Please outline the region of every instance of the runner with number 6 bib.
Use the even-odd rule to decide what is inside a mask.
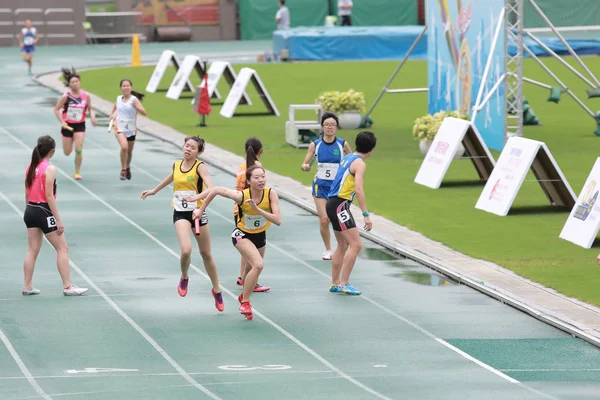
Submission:
[[[326,212],[327,197],[331,186],[343,156],[351,153],[351,149],[347,142],[343,139],[336,137],[336,133],[339,122],[338,117],[333,113],[324,113],[321,119],[321,125],[323,129],[323,133],[322,138],[316,140],[310,144],[301,169],[307,172],[311,170],[310,160],[316,156],[317,167],[317,171],[312,184],[312,194],[319,218],[320,228],[320,233],[325,247],[325,251],[322,255],[323,260],[332,260],[331,243],[329,225],[330,222]]]
[[[27,228],[28,240],[28,250],[24,262],[24,287],[22,291],[22,295],[36,295],[41,292],[32,286],[32,281],[35,264],[41,248],[44,235],[57,252],[57,266],[63,285],[63,295],[68,296],[82,295],[89,289],[79,288],[70,282],[70,270],[68,248],[64,233],[64,228],[56,202],[56,169],[49,161],[55,153],[55,140],[49,136],[43,136],[38,139],[37,144],[32,153],[31,162],[27,168],[25,175],[26,201],[26,206],[23,218]]]
[[[117,97],[116,102],[113,106],[110,117],[113,122],[115,136],[121,148],[120,153],[121,168],[120,177],[121,180],[131,180],[131,175],[130,165],[132,160],[132,154],[137,133],[137,116],[138,112],[144,115],[148,115],[141,102],[145,96],[132,90],[132,82],[128,79],[123,79],[120,83],[120,88],[123,94]]]
[[[326,208],[327,214],[332,223],[334,232],[338,245],[333,255],[332,262],[332,282],[328,291],[335,293],[343,293],[351,295],[358,295],[362,293],[348,282],[362,244],[355,221],[350,209],[351,204],[356,195],[364,220],[364,229],[369,232],[372,228],[372,223],[369,216],[370,214],[367,208],[364,190],[364,178],[366,167],[364,160],[370,156],[376,145],[376,137],[371,131],[359,132],[355,140],[355,152],[344,157],[337,172],[329,193]]]
[[[181,276],[178,287],[178,292],[181,297],[185,297],[188,290],[189,275],[188,273],[191,261],[192,243],[190,237],[193,233],[194,221],[192,215],[197,206],[197,201],[187,201],[184,197],[198,195],[203,189],[212,187],[212,182],[206,166],[202,161],[196,159],[204,150],[204,140],[198,137],[186,137],[184,141],[184,158],[174,163],[172,172],[154,189],[143,191],[140,198],[145,199],[149,196],[154,195],[172,182],[174,187],[174,193],[172,203],[174,209],[173,216],[173,221],[181,250],[180,262]],[[195,236],[204,265],[205,269],[211,280],[213,286],[211,293],[215,301],[215,306],[219,312],[225,309],[218,277],[216,264],[211,253],[210,236],[207,216],[204,212],[199,218],[200,235]]]
[[[282,220],[277,192],[266,186],[265,170],[259,166],[255,165],[247,169],[246,176],[249,187],[241,191],[234,190],[224,187],[215,187],[204,191],[196,196],[192,196],[189,200],[200,199],[205,199],[198,209],[194,210],[194,218],[203,215],[208,204],[218,195],[234,200],[240,206],[236,219],[236,227],[231,236],[233,245],[249,265],[251,269],[247,274],[244,281],[243,292],[238,298],[240,305],[239,311],[249,319],[253,318],[252,309],[250,302],[250,297],[255,288],[264,266],[264,256],[266,244],[266,232],[272,223],[279,226]]]

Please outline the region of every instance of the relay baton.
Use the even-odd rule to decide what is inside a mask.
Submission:
[[[316,153],[311,160],[309,164],[310,167],[312,167],[315,162],[317,158]]]
[[[195,222],[195,235],[198,236],[200,235],[200,229],[199,218],[198,218],[194,220]]]
[[[110,133],[113,126],[113,120],[111,117],[108,128],[108,132]]]

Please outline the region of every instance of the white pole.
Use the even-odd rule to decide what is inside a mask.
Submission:
[[[482,110],[495,92],[507,77],[507,74],[503,74],[492,88],[490,91],[479,105],[474,105],[473,110],[478,112]]]
[[[487,79],[487,76],[491,67],[492,61],[498,38],[500,31],[503,26],[503,22],[505,13],[505,8],[502,8],[494,35],[492,43],[486,64],[475,104],[474,111],[471,119],[471,123],[474,124],[475,119],[477,115],[477,108],[481,100],[483,93],[484,86]]]

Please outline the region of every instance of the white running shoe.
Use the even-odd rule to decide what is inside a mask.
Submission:
[[[79,296],[86,292],[89,289],[85,288],[80,288],[73,284],[68,288],[63,290],[64,297],[65,296]]]
[[[24,288],[22,291],[22,295],[26,296],[29,295],[36,295],[40,294],[40,290],[36,289],[32,287],[33,288]]]
[[[331,251],[327,251],[322,254],[322,259],[325,260],[331,260],[332,258],[333,253]]]

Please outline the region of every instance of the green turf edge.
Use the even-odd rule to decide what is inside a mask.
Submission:
[[[469,256],[493,262],[565,295],[600,306],[600,269],[596,263],[597,248],[586,250],[558,238],[569,212],[551,209],[536,182],[525,182],[515,201],[510,215],[503,218],[474,209],[483,186],[475,183],[476,174],[468,160],[452,163],[441,189],[432,190],[413,183],[414,178],[423,158],[410,134],[414,119],[426,113],[428,95],[418,93],[409,95],[386,95],[373,114],[375,124],[372,128],[378,136],[378,145],[372,158],[367,161],[366,191],[369,208],[380,215]],[[198,115],[193,114],[190,105],[191,93],[184,93],[179,101],[165,99],[165,92],[174,76],[174,69],[167,70],[157,93],[147,95],[144,104],[151,118],[185,134],[200,135],[216,146],[241,155],[245,138],[255,135],[261,138],[265,147],[263,162],[270,170],[309,185],[313,175],[300,172],[299,168],[305,153],[285,144],[284,129],[289,104],[308,104],[323,90],[345,90],[351,87],[365,92],[368,101],[374,99],[397,63],[391,62],[345,62],[274,64],[253,64],[248,66],[257,70],[282,116],[238,117],[227,120],[218,114],[223,100],[213,101],[212,115],[208,117],[208,128],[198,128]],[[547,90],[526,85],[525,94],[543,125],[525,128],[525,136],[546,142],[575,193],[579,192],[597,156],[593,121],[570,99],[564,98],[559,105],[547,102]],[[132,79],[137,90],[142,92],[152,73],[154,67],[120,67],[82,72],[82,86],[87,90],[112,102],[119,93],[118,81],[126,77]],[[396,80],[395,87],[426,87],[426,62],[412,61],[407,63]],[[555,60],[544,60],[569,87],[584,98],[584,85]],[[538,65],[525,59],[525,75],[546,82],[552,82]],[[254,89],[248,89],[254,104],[250,112],[265,110]],[[585,57],[586,64],[592,69],[600,70],[600,58]],[[342,130],[338,133],[352,144],[357,131]],[[222,81],[218,87],[224,97],[230,91]],[[244,113],[248,106],[239,106],[238,112]],[[395,167],[393,174],[389,174],[391,164]],[[199,83],[198,78],[191,78],[195,85]]]

